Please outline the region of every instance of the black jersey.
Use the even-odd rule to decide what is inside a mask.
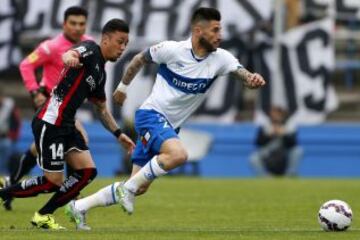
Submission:
[[[106,74],[104,69],[105,65],[105,61],[101,53],[99,45],[92,41],[85,41],[73,47],[74,50],[78,52],[80,56],[80,60],[83,65],[81,68],[64,68],[61,74],[59,83],[53,90],[50,97],[41,109],[37,112],[37,117],[48,123],[58,126],[73,126],[75,121],[74,117],[77,110],[86,99],[100,101],[106,101],[105,88]]]

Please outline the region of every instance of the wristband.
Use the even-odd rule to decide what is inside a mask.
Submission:
[[[118,137],[122,134],[122,130],[120,128],[116,129],[113,133],[113,134],[116,138],[120,138]]]
[[[40,86],[38,89],[30,91],[30,94],[33,99],[37,94],[39,94],[40,93],[47,97],[49,97],[49,93],[47,91],[45,86]]]
[[[31,98],[34,98],[39,92],[38,88],[37,90],[34,90],[30,91]]]
[[[40,93],[44,94],[45,96],[47,93],[47,91],[45,86],[40,86],[37,91]]]
[[[125,93],[126,93],[126,92],[128,85],[126,85],[121,81],[117,87],[117,90],[122,92]]]

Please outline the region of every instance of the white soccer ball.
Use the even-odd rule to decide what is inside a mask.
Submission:
[[[350,227],[352,220],[352,215],[353,217],[352,211],[350,207],[346,202],[339,200],[331,200],[326,202],[320,207],[318,215],[318,221],[324,231],[344,231]]]

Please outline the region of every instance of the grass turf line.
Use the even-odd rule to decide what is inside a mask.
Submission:
[[[88,216],[88,223],[94,230],[90,232],[76,232],[73,226],[64,215],[62,208],[55,213],[56,220],[70,230],[63,232],[48,232],[31,228],[29,222],[34,212],[48,199],[49,195],[26,199],[16,199],[14,203],[14,211],[8,213],[0,208],[0,239],[85,239],[148,239],[318,239],[359,239],[360,226],[356,220],[360,208],[359,197],[359,179],[351,179],[334,180],[326,179],[209,179],[177,177],[166,177],[156,181],[147,194],[138,198],[136,202],[135,212],[133,216],[128,216],[123,213],[119,206],[93,209]],[[317,222],[317,213],[321,203],[331,199],[340,199],[349,203],[353,210],[355,219],[349,231],[338,233],[326,233],[321,230]],[[82,194],[86,196],[115,181],[115,179],[96,179]]]

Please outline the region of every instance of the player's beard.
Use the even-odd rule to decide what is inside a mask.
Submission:
[[[215,49],[212,44],[207,40],[203,37],[200,37],[199,40],[199,44],[208,52],[212,52],[216,51],[216,47]]]

